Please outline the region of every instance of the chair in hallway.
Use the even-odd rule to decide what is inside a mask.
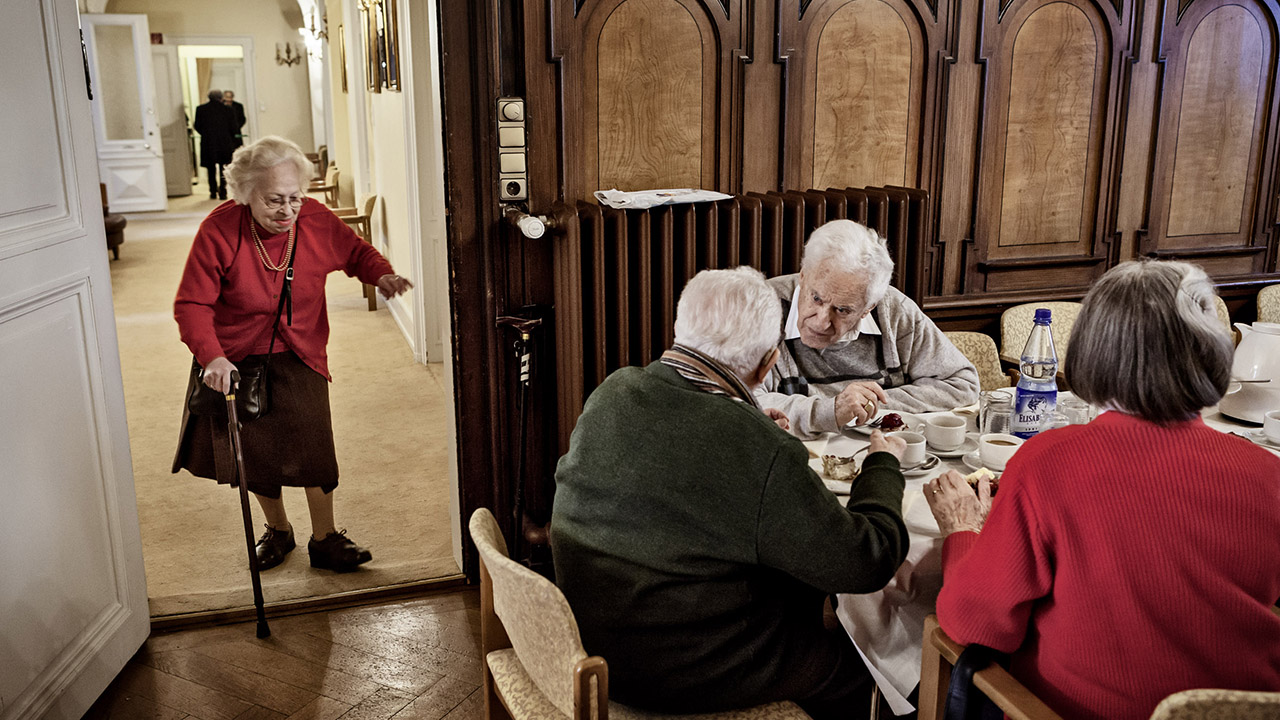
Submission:
[[[1259,293],[1257,298],[1258,314],[1258,322],[1280,323],[1280,284],[1263,288]]]
[[[354,207],[342,208],[336,208],[332,211],[345,222],[364,241],[372,245],[371,217],[377,203],[378,195],[371,195],[366,200],[362,209]],[[375,311],[377,307],[377,287],[366,283],[363,287],[363,294],[367,301],[369,311]]]
[[[119,260],[119,247],[124,241],[124,229],[127,225],[127,219],[122,215],[109,212],[106,188],[104,184],[100,183],[100,192],[106,236],[106,245],[115,260]]]
[[[481,588],[481,643],[484,662],[485,718],[606,720],[610,717],[628,720],[688,719],[713,720],[801,720],[809,717],[796,706],[786,702],[722,713],[678,716],[649,714],[608,700],[608,665],[600,656],[586,656],[574,615],[561,591],[547,579],[509,558],[506,544],[494,515],[482,507],[473,513],[468,528],[479,553]]]
[[[961,351],[977,370],[982,391],[1010,387],[1011,377],[1001,367],[999,354],[994,340],[985,333],[961,331],[948,331],[943,334]]]
[[[339,181],[339,172],[335,164],[330,164],[324,178],[315,180],[305,190],[306,194],[324,193],[324,203],[331,207],[336,207],[338,203]]]

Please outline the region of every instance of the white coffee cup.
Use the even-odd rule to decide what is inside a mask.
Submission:
[[[1024,440],[1013,435],[1001,433],[990,433],[982,435],[979,439],[979,456],[983,466],[995,471],[1003,471],[1008,461],[1017,451]]]
[[[955,410],[954,414],[964,420],[966,425],[966,432],[978,432],[979,428],[979,411],[976,407],[971,409],[969,408]]]
[[[1280,445],[1280,410],[1268,412],[1264,415],[1263,432],[1264,436],[1273,444]]]
[[[943,451],[952,451],[958,448],[964,443],[967,424],[965,418],[952,414],[943,414],[927,418],[924,433],[927,443],[935,449]]]
[[[926,441],[925,436],[919,433],[910,431],[891,432],[890,435],[898,437],[907,443],[901,459],[901,467],[910,468],[919,465],[924,462],[926,455],[925,445]]]

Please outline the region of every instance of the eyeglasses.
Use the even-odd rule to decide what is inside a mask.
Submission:
[[[274,210],[278,210],[282,208],[287,204],[294,209],[300,208],[304,201],[304,198],[297,196],[281,197],[283,196],[267,196],[262,198],[264,205],[269,209]]]

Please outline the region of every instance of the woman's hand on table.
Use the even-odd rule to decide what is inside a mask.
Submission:
[[[881,431],[877,429],[872,431],[870,438],[870,445],[868,450],[868,454],[879,452],[887,452],[894,455],[900,462],[906,447],[906,441],[897,436],[885,434]]]
[[[202,382],[209,387],[225,395],[231,391],[231,373],[237,370],[236,366],[224,357],[220,356],[209,362],[203,369]]]
[[[979,532],[984,524],[992,504],[990,480],[984,476],[978,481],[977,495],[961,474],[952,469],[929,481],[923,488],[925,497],[944,537],[954,532],[965,531]]]
[[[384,298],[389,299],[407,291],[414,286],[408,279],[395,274],[385,274],[378,279],[377,285]]]

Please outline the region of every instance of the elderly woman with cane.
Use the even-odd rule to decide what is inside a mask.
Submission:
[[[266,530],[254,548],[260,569],[278,566],[297,545],[282,497],[281,486],[304,487],[313,530],[308,546],[311,566],[345,573],[372,559],[370,552],[354,543],[335,525],[333,493],[339,482],[328,395],[326,276],[337,269],[375,286],[389,299],[412,288],[410,281],[395,274],[387,260],[355,234],[324,205],[304,195],[313,165],[296,145],[279,137],[267,137],[237,150],[227,173],[232,200],[217,207],[202,223],[191,249],[175,301],[175,316],[183,342],[190,348],[201,371],[193,376],[188,398],[196,394],[198,381],[220,393],[230,392],[232,371],[265,368],[268,401],[261,417],[245,422],[240,434],[248,488],[266,515]],[[225,419],[191,412],[190,400],[184,414],[173,472],[183,468],[198,476],[232,484],[237,478]]]

